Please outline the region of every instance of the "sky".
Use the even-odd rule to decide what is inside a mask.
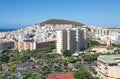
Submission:
[[[77,21],[87,25],[99,26],[104,27],[120,27],[120,0],[0,0],[0,28],[15,28],[29,26],[38,23],[42,22],[49,19],[61,19]]]

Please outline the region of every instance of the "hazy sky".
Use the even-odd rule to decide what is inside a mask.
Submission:
[[[109,27],[116,26],[120,26],[120,0],[0,0],[0,28],[6,27],[9,26],[14,25],[14,27],[26,25],[29,25],[42,22],[42,21],[55,18],[56,20],[57,18],[60,19],[72,20],[77,21],[88,25],[103,26]]]

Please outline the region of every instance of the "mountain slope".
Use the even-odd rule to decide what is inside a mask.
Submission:
[[[41,25],[50,24],[54,24],[52,25],[57,24],[70,24],[78,26],[82,26],[85,25],[79,22],[66,20],[56,19],[51,19],[46,21],[45,21],[39,24]]]

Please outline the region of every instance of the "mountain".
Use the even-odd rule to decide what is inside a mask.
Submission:
[[[55,25],[56,24],[71,24],[77,26],[81,26],[85,25],[79,22],[66,20],[58,19],[51,19],[46,21],[45,21],[41,23],[40,24],[40,25],[51,24]]]

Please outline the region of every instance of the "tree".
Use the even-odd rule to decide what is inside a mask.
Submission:
[[[34,75],[32,74],[28,76],[27,75],[27,79],[39,79],[37,75]],[[25,77],[25,79],[26,79],[26,78]]]
[[[97,60],[97,55],[93,54],[89,54],[91,53],[87,54],[82,54],[81,56],[84,60],[85,61],[88,63],[90,63],[96,60]]]
[[[70,57],[72,55],[70,51],[66,49],[65,50],[61,50],[62,55],[65,57]]]
[[[112,44],[112,46],[119,48],[120,48],[120,44]]]
[[[74,75],[75,79],[92,79],[90,73],[86,70],[82,68],[80,70],[75,72]]]
[[[5,73],[1,73],[0,75],[0,79],[7,79],[7,74]]]
[[[97,74],[97,73],[94,67],[90,66],[89,67],[89,71],[93,73],[93,74]]]
[[[10,57],[10,62],[15,61],[21,61],[22,59],[22,55],[21,57],[20,53],[14,53],[16,54],[12,54]]]
[[[62,59],[62,63],[65,64],[67,63],[67,60],[66,59]]]
[[[89,42],[91,47],[103,45],[107,45],[105,44],[101,44],[97,41],[90,39],[89,38]]]
[[[12,65],[14,66],[10,66],[10,73],[15,73],[16,71],[16,65]]]
[[[22,75],[24,79],[29,75],[29,71],[25,70],[26,71],[23,71]]]
[[[8,63],[8,62],[10,59],[9,55],[4,54],[0,56],[0,61]]]
[[[69,57],[67,60],[69,61],[67,62],[74,63],[77,61],[72,57]]]
[[[0,65],[0,70],[2,74],[2,65]]]

